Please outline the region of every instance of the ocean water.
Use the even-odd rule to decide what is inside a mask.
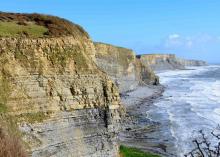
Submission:
[[[168,148],[168,150],[175,150],[175,156],[182,156],[194,147],[191,141],[198,135],[198,131],[202,129],[208,134],[212,129],[216,128],[219,123],[220,125],[220,66],[216,65],[211,66],[197,67],[188,67],[192,70],[186,70],[168,71],[159,73],[161,84],[166,87],[165,91],[162,97],[159,101],[155,102],[153,106],[147,112],[147,118],[148,118],[161,123],[163,129],[164,130],[160,131],[161,140],[169,140],[169,142],[173,143],[173,148]],[[169,133],[170,138],[166,137]]]

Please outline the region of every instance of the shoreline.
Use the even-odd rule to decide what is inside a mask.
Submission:
[[[162,96],[165,89],[165,87],[161,85],[157,85],[159,86],[141,86],[139,87],[135,90],[122,94],[121,100],[124,105],[126,109],[126,115],[123,121],[123,131],[119,133],[119,143],[120,145],[124,145],[130,147],[134,147],[146,152],[149,152],[157,154],[163,156],[170,156],[168,157],[174,156],[174,155],[166,153],[167,143],[165,145],[163,142],[156,140],[161,137],[150,137],[149,133],[151,133],[160,128],[160,123],[154,121],[147,118],[147,113],[146,113],[149,109],[149,108],[155,101],[159,101],[159,100]],[[155,142],[151,143],[153,138],[155,138]]]
[[[165,89],[165,87],[161,85],[147,85],[145,86],[140,86],[136,89],[122,94],[121,99],[122,103],[124,104],[126,108],[128,108],[141,105],[147,101],[156,99],[160,97],[163,93]]]

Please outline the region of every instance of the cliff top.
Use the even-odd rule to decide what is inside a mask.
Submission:
[[[173,54],[162,54],[156,53],[158,54],[143,54],[135,56],[138,58],[145,57],[174,57],[177,55]]]
[[[34,14],[30,14],[10,13],[0,12],[0,37],[17,37],[21,36],[32,37],[51,37],[70,36],[74,36],[76,37],[81,36],[85,36],[89,39],[89,36],[85,30],[80,26],[69,21],[65,19],[54,16],[40,14],[32,13]]]
[[[94,43],[97,47],[99,45],[112,47],[120,49],[123,49],[128,51],[132,51],[134,50],[130,49],[124,47],[112,45],[107,43],[99,42],[94,42]]]

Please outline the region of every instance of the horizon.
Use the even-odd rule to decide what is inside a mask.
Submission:
[[[218,7],[220,5],[220,1],[214,0],[208,2],[192,0],[177,1],[168,3],[162,0],[141,0],[134,2],[131,0],[122,0],[118,1],[114,0],[106,2],[99,0],[92,1],[86,0],[77,1],[65,0],[61,2],[49,0],[42,2],[35,0],[30,1],[10,0],[12,1],[2,2],[0,7],[0,11],[4,12],[27,13],[40,13],[62,17],[82,26],[89,34],[94,41],[107,43],[134,50],[137,55],[144,54],[173,54],[183,58],[204,60],[210,63],[220,63],[219,59],[220,55],[218,51],[220,50],[220,23],[217,19],[220,14]]]

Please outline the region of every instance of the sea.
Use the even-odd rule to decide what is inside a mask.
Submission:
[[[160,137],[160,141],[165,141],[171,144],[166,150],[172,152],[173,156],[182,157],[190,151],[195,147],[193,140],[200,137],[199,131],[202,130],[211,143],[216,144],[211,135],[211,131],[217,129],[220,122],[220,65],[211,65],[209,66],[193,67],[189,67],[185,70],[165,71],[157,73],[160,77],[160,81],[163,86],[165,86],[165,91],[162,97],[151,106],[147,112],[147,118],[161,124],[161,128],[158,131],[158,136]]]

